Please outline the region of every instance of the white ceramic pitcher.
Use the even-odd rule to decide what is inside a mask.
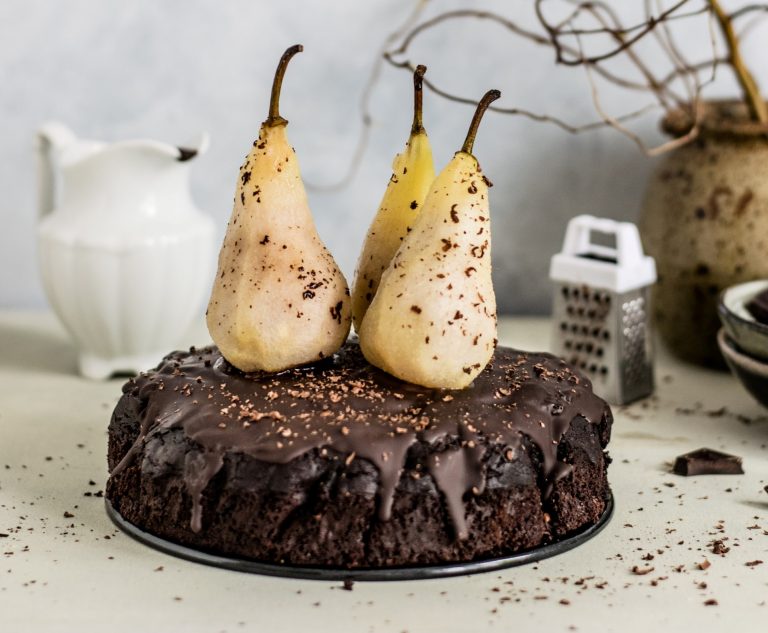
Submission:
[[[40,264],[45,291],[52,307],[78,345],[80,373],[90,378],[103,379],[117,372],[136,372],[150,368],[177,345],[199,311],[210,284],[214,259],[214,229],[212,221],[196,208],[189,193],[189,160],[207,150],[207,135],[202,135],[196,148],[181,148],[150,140],[127,141],[109,144],[79,139],[60,123],[47,123],[38,132],[40,218],[38,235]]]

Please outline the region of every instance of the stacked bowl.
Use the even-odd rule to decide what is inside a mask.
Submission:
[[[758,313],[759,319],[755,317],[756,309],[747,307],[760,295],[768,290],[768,280],[758,280],[731,286],[721,293],[718,310],[723,327],[718,334],[718,343],[721,351],[732,372],[755,398],[764,405],[768,407],[768,320]]]

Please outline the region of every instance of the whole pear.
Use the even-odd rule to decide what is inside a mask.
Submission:
[[[219,257],[218,268],[206,315],[209,333],[223,355],[232,365],[245,372],[258,371],[275,372],[321,359],[336,352],[347,338],[351,320],[349,292],[345,278],[318,235],[309,207],[296,156],[286,136],[287,121],[279,115],[279,98],[282,81],[288,62],[303,47],[294,45],[284,53],[277,68],[272,90],[269,115],[240,170],[233,209]]]
[[[359,331],[366,312],[377,291],[381,277],[420,213],[426,196],[435,177],[431,146],[423,124],[422,109],[422,80],[427,67],[419,65],[414,72],[414,114],[410,135],[403,153],[396,155],[393,163],[391,176],[377,212],[369,228],[358,262],[352,294],[352,315],[355,328]]]
[[[487,180],[471,150],[480,120],[488,105],[500,96],[499,91],[489,91],[479,103],[463,146],[433,182],[418,218],[382,276],[377,292],[366,314],[359,333],[361,349],[370,363],[405,381],[432,388],[461,389],[469,386],[491,359],[497,342],[496,304],[491,275],[491,238]]]

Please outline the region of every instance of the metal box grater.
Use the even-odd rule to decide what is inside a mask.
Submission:
[[[553,307],[553,351],[589,376],[597,393],[613,404],[624,404],[651,394],[653,390],[652,338],[650,334],[649,292],[656,279],[655,261],[643,253],[639,234],[635,224],[581,215],[569,221],[562,251],[552,258],[550,276],[556,285]],[[616,243],[612,246],[592,242],[597,233]]]

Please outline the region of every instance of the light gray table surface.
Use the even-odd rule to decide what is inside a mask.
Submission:
[[[0,319],[0,632],[34,631],[125,632],[348,631],[438,632],[469,631],[728,631],[743,633],[768,630],[768,493],[768,418],[728,374],[680,365],[660,351],[657,395],[643,402],[616,408],[610,453],[614,460],[609,473],[616,501],[615,517],[600,535],[575,550],[538,563],[501,572],[439,580],[355,584],[352,591],[343,590],[340,583],[278,579],[227,571],[180,560],[148,548],[117,531],[105,514],[101,492],[106,481],[106,431],[110,413],[119,396],[121,381],[90,382],[75,375],[75,352],[55,319],[47,314],[4,311]],[[670,474],[670,463],[676,455],[705,445],[743,456],[746,475],[685,478]],[[547,349],[549,325],[545,319],[501,319],[500,342],[527,349]],[[202,344],[208,340],[203,326],[197,326],[183,343]],[[719,538],[729,550],[724,556],[713,553],[711,543]]]

